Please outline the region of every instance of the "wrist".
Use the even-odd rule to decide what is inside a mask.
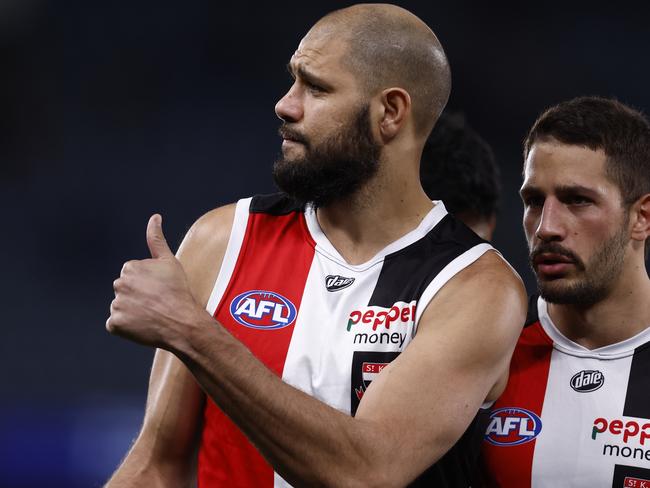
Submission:
[[[202,349],[202,345],[208,342],[210,337],[218,326],[216,320],[204,309],[196,305],[182,315],[183,319],[179,327],[175,329],[179,332],[168,342],[168,350],[180,358],[195,358],[196,352]]]

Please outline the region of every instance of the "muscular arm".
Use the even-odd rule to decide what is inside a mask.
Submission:
[[[158,348],[154,358],[149,384],[144,421],[141,431],[125,459],[108,483],[106,488],[133,487],[172,487],[193,486],[196,473],[196,458],[201,415],[205,396],[195,379],[182,362],[170,352]],[[205,308],[225,251],[234,212],[234,206],[227,206],[208,213],[191,228],[178,250],[177,257],[186,274],[189,287],[198,304]]]
[[[525,316],[525,294],[520,281],[497,255],[489,252],[445,285],[423,313],[417,336],[403,353],[374,380],[361,401],[356,417],[350,417],[284,383],[267,369],[241,344],[204,311],[190,305],[173,286],[167,295],[178,312],[172,319],[157,316],[155,320],[141,320],[137,328],[134,321],[120,318],[108,326],[111,331],[142,343],[156,345],[170,350],[185,363],[209,396],[233,419],[280,474],[291,483],[303,485],[390,486],[405,485],[443,455],[462,434],[485,399],[496,395],[507,371],[508,362]]]

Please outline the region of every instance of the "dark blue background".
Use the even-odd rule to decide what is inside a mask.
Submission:
[[[285,65],[303,34],[322,15],[346,2],[247,2],[219,6],[215,1],[87,1],[3,0],[0,4],[0,196],[2,276],[0,292],[2,311],[0,346],[0,486],[100,486],[124,454],[141,421],[152,351],[110,336],[103,330],[115,280],[124,261],[148,256],[143,232],[150,213],[161,211],[168,240],[175,248],[191,223],[205,211],[244,196],[273,190],[269,169],[280,147],[273,105],[289,86]],[[470,123],[493,145],[502,170],[504,193],[495,243],[532,286],[527,264],[517,189],[520,184],[522,138],[540,110],[553,103],[582,94],[613,96],[644,110],[650,107],[647,12],[634,9],[621,2],[600,9],[593,4],[522,2],[519,7],[498,6],[491,2],[443,0],[436,2],[400,2],[432,26],[445,46],[454,73],[450,108],[464,111]]]

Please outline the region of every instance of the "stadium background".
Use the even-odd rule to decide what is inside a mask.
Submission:
[[[125,260],[148,256],[143,232],[149,214],[161,211],[168,240],[175,249],[190,224],[205,211],[243,196],[273,191],[269,168],[280,146],[273,106],[290,84],[285,65],[307,27],[325,13],[347,2],[234,2],[226,5],[212,1],[88,1],[2,0],[0,7],[0,249],[2,257],[0,351],[0,486],[99,486],[119,462],[140,424],[152,351],[109,336],[103,329],[112,295],[112,283]],[[582,94],[613,96],[646,111],[650,108],[647,12],[619,2],[600,8],[593,3],[568,2],[507,5],[489,1],[398,1],[432,26],[444,45],[454,73],[450,108],[463,111],[471,125],[493,146],[502,172],[503,194],[495,244],[522,274],[530,290],[533,283],[527,267],[519,198],[522,138],[540,110],[553,103]]]

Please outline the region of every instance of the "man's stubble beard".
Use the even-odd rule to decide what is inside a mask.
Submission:
[[[289,124],[284,123],[280,129],[280,133],[304,144],[304,157],[288,160],[282,154],[275,163],[273,169],[273,178],[278,187],[301,204],[311,203],[315,207],[325,207],[334,202],[351,197],[363,187],[378,172],[381,146],[374,141],[370,124],[370,113],[369,104],[365,104],[354,113],[349,123],[333,134],[315,145],[293,130]]]
[[[623,226],[609,239],[604,243],[586,265],[580,261],[574,265],[583,276],[576,279],[571,283],[562,286],[559,279],[553,280],[541,281],[536,273],[537,286],[542,298],[550,303],[566,305],[591,306],[605,299],[609,294],[614,284],[619,277],[623,266],[626,245],[628,241],[627,230],[628,219],[625,217]],[[548,246],[551,251],[556,246],[552,243]]]

